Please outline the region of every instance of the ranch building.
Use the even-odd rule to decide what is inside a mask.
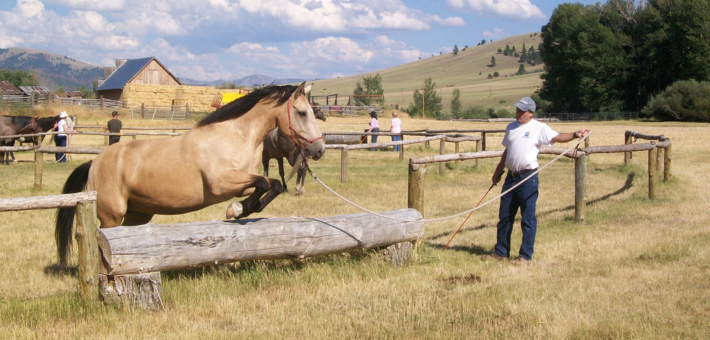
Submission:
[[[115,69],[105,80],[101,81],[97,91],[99,96],[107,99],[116,100],[122,100],[123,93],[125,87],[131,84],[152,85],[180,86],[181,84],[178,79],[164,66],[154,57],[146,57],[148,58],[125,60],[127,59],[117,59]],[[105,69],[105,74],[110,70]]]

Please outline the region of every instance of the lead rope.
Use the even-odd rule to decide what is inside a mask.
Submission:
[[[304,163],[308,172],[311,176],[315,180],[329,191],[346,202],[357,208],[369,213],[386,219],[404,222],[422,222],[426,223],[446,220],[467,214],[482,208],[510,192],[521,185],[544,169],[558,160],[573,149],[574,149],[591,134],[591,132],[578,141],[571,147],[566,150],[551,161],[541,167],[532,174],[506,191],[486,202],[485,203],[474,208],[451,216],[434,219],[428,219],[408,220],[395,218],[378,213],[365,208],[351,201],[334,191],[319,179],[316,176],[305,161],[305,156],[301,154],[304,159]]]

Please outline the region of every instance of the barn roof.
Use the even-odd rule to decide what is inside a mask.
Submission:
[[[24,95],[24,93],[23,92],[8,81],[0,81],[0,92],[4,95]]]
[[[149,57],[145,58],[127,60],[112,73],[97,89],[97,91],[122,89],[128,83],[137,75],[153,60],[154,60],[171,76],[177,80],[177,78],[154,57]]]
[[[33,93],[38,94],[44,96],[51,92],[50,91],[46,86],[19,86],[20,90],[25,93],[24,94],[29,96]]]

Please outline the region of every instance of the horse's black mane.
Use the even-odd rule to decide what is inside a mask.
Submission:
[[[210,114],[200,121],[196,126],[199,127],[232,119],[237,118],[241,116],[252,109],[259,101],[264,100],[268,104],[276,101],[279,106],[284,104],[299,86],[285,85],[283,86],[266,86],[232,102]]]

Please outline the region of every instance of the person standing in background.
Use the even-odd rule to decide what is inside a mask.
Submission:
[[[110,133],[121,133],[122,123],[118,118],[118,114],[119,115],[117,111],[113,111],[112,114],[112,119],[108,121],[107,125],[109,126],[107,128]],[[120,141],[120,135],[111,135],[113,136],[109,136],[109,146],[116,143]]]
[[[391,125],[390,130],[391,133],[401,133],[401,121],[398,117],[398,116],[397,112],[393,112],[392,115]],[[399,141],[401,140],[401,136],[397,135],[398,136],[392,136],[392,141]],[[401,147],[400,145],[395,145],[393,151],[400,151]]]
[[[69,129],[66,119],[70,116],[64,111],[62,111],[59,116],[56,125],[56,131],[59,132],[55,137],[55,143],[57,147],[66,147],[67,143],[67,136],[66,132],[76,132]],[[56,153],[55,158],[57,162],[66,162],[66,153]]]
[[[369,124],[370,124],[370,128],[367,132],[379,133],[380,132],[379,123],[378,121],[376,112],[374,110],[370,112],[371,120]],[[371,139],[371,143],[376,143],[377,141],[377,135],[372,135]],[[378,149],[374,148],[372,148],[368,150],[371,151],[375,151]]]

